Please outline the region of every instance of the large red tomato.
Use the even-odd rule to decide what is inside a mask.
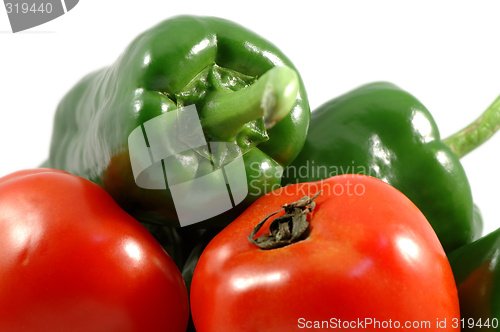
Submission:
[[[109,195],[98,186],[82,178],[60,171],[43,169],[17,172],[0,179],[0,331],[10,332],[37,331],[83,331],[87,332],[166,331],[174,332],[186,330],[189,310],[187,292],[180,273],[172,260],[144,227],[118,207]]]
[[[192,317],[198,332],[291,331],[344,329],[372,331],[377,330],[423,329],[438,331],[459,330],[455,323],[459,317],[457,290],[448,260],[432,228],[417,207],[399,191],[378,179],[359,175],[345,175],[318,182],[287,186],[263,196],[210,242],[200,257],[193,276],[191,288]],[[305,195],[311,197],[321,190],[321,194],[302,211],[309,221],[309,227],[300,241],[274,249],[261,249],[249,241],[248,237],[259,222],[282,206],[298,201]],[[271,217],[252,238],[256,239],[269,233],[269,224],[279,216],[283,216],[284,211]],[[281,217],[281,226],[272,227],[277,235],[282,228],[281,236],[286,239],[289,218]],[[287,205],[295,210],[300,204]]]

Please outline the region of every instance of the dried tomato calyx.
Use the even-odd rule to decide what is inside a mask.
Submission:
[[[312,197],[305,196],[293,203],[283,205],[281,209],[267,216],[257,224],[248,238],[251,243],[263,249],[273,249],[283,247],[303,239],[309,228],[309,223],[307,220],[307,214],[313,211],[316,205],[314,201],[319,195],[321,190]],[[254,238],[257,233],[269,218],[284,210],[285,215],[274,218],[269,227],[269,234]]]

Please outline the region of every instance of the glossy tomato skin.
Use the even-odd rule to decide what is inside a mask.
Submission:
[[[195,270],[191,287],[192,316],[198,332],[247,331],[271,332],[300,331],[316,326],[324,327],[314,330],[330,330],[346,321],[356,323],[350,326],[352,330],[381,330],[381,323],[385,330],[401,330],[395,325],[416,324],[430,324],[430,330],[437,330],[437,324],[446,320],[446,327],[441,323],[439,331],[460,330],[453,323],[459,319],[458,296],[451,269],[443,249],[427,220],[409,199],[392,187],[377,179],[360,175],[342,175],[318,182],[286,186],[262,197],[212,240],[201,255]],[[282,205],[296,201],[305,195],[311,197],[320,190],[324,190],[316,200],[316,207],[310,215],[310,234],[306,239],[278,249],[263,250],[250,243],[247,238],[256,224]],[[266,234],[266,224],[256,235]]]
[[[185,331],[189,314],[187,292],[180,273],[172,260],[142,225],[120,209],[108,194],[96,185],[85,179],[60,171],[41,169],[20,171],[0,179],[0,331],[107,331]]]

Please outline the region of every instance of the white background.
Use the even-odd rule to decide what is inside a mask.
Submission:
[[[54,113],[58,102],[71,86],[89,72],[112,63],[135,36],[163,20],[179,14],[211,15],[231,19],[253,30],[274,43],[294,62],[304,79],[312,109],[332,98],[365,83],[381,80],[393,82],[417,97],[433,114],[443,137],[447,137],[475,119],[500,93],[500,1],[278,1],[162,1],[158,0],[124,1],[81,0],[75,8],[62,17],[27,31],[15,34],[11,32],[6,11],[0,7],[0,177],[20,169],[37,167],[48,155]],[[500,227],[499,197],[500,177],[500,132],[484,145],[462,159],[472,188],[475,201],[481,209],[485,220],[485,234]]]

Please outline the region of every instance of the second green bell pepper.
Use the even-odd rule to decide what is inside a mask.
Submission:
[[[470,186],[464,170],[455,151],[460,148],[462,155],[484,142],[493,132],[487,123],[498,122],[498,100],[485,113],[486,123],[484,118],[473,126],[457,134],[445,142],[441,139],[437,126],[428,110],[414,96],[392,84],[384,82],[377,82],[360,87],[330,101],[313,111],[307,140],[301,153],[285,172],[283,184],[321,180],[339,174],[354,173],[374,176],[390,184],[402,192],[419,207],[436,232],[447,253],[478,238],[482,231],[482,221],[474,217],[474,208]]]
[[[113,65],[89,74],[67,93],[57,108],[49,157],[43,166],[61,169],[89,179],[103,187],[128,212],[141,221],[179,226],[178,210],[172,198],[171,183],[182,184],[212,173],[226,166],[238,156],[243,157],[248,193],[241,203],[226,212],[204,221],[202,226],[211,225],[223,226],[253,201],[272,187],[280,184],[283,169],[296,157],[304,143],[310,116],[306,91],[297,71],[289,59],[274,45],[245,28],[227,20],[211,17],[179,16],[164,21],[138,36],[127,48]],[[151,139],[147,126],[154,123],[156,118],[184,107],[195,105],[202,131],[201,140],[208,142],[201,146],[191,142],[193,125],[175,119],[155,128],[157,137],[176,129],[183,138],[177,142],[161,142],[160,146],[169,158],[156,158]],[[142,150],[137,152],[139,168],[149,163],[154,167],[155,175],[162,179],[157,188],[139,187],[131,159],[132,132],[139,135]],[[206,195],[194,195],[199,198],[183,203],[194,210],[202,210],[200,206]],[[209,147],[210,142],[224,142],[229,144],[216,151]],[[221,175],[217,175],[216,181],[229,183]],[[152,175],[147,173],[141,179],[147,182]],[[205,189],[211,186],[211,180],[205,183]]]
[[[490,233],[474,242],[460,248],[449,254],[449,258],[457,286],[459,297],[461,316],[460,325],[464,331],[500,331],[500,228],[495,231]]]

